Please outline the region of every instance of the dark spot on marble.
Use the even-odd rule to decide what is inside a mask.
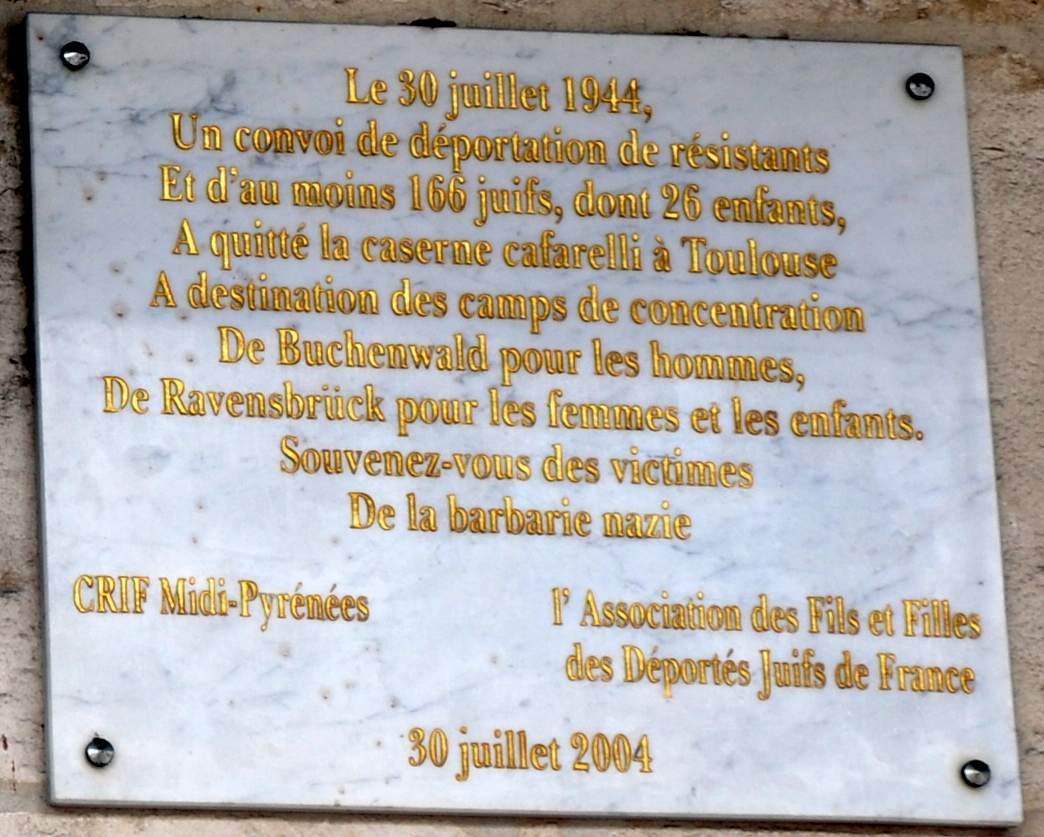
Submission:
[[[432,17],[412,20],[408,25],[413,26],[429,28],[456,28],[457,24],[453,21]]]
[[[170,452],[160,447],[152,445],[138,445],[127,450],[127,462],[140,477],[147,478],[164,470],[170,462]]]

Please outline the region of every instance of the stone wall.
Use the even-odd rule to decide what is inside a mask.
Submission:
[[[533,835],[731,832],[937,833],[948,829],[642,822],[214,813],[59,809],[47,805],[44,747],[43,647],[37,540],[36,458],[30,276],[27,271],[29,241],[26,133],[21,25],[27,12],[36,11],[390,24],[437,18],[463,27],[951,44],[962,47],[965,61],[1010,638],[1026,821],[1017,834],[1044,834],[1044,620],[1039,603],[1044,599],[1044,433],[1037,409],[1044,409],[1044,214],[1039,209],[1044,191],[1044,16],[1038,0],[544,0],[148,0],[9,0],[0,5],[0,45],[6,58],[0,70],[0,416],[0,834],[107,835],[332,835],[428,837]]]

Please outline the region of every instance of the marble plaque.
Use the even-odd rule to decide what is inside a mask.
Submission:
[[[1021,820],[960,53],[954,48],[32,15],[28,22],[51,794],[55,803],[1006,824]]]

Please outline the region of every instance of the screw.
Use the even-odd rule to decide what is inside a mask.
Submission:
[[[61,48],[60,55],[62,62],[66,68],[72,71],[78,71],[87,65],[90,60],[90,51],[82,42],[74,41],[66,44]]]
[[[986,785],[990,781],[991,773],[989,765],[981,760],[972,760],[963,765],[961,769],[961,778],[969,787],[976,788],[980,788]]]
[[[915,100],[921,101],[926,100],[932,96],[935,90],[935,83],[932,77],[924,73],[915,73],[907,79],[905,85],[908,95]]]
[[[88,762],[92,765],[99,768],[105,767],[112,762],[115,754],[113,746],[109,741],[99,737],[95,737],[90,742],[85,749],[85,755]]]

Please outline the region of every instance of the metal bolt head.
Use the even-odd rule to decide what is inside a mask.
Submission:
[[[969,787],[976,788],[980,788],[986,785],[990,781],[991,773],[989,765],[981,760],[972,760],[963,765],[961,769],[961,775],[962,779]]]
[[[920,101],[926,100],[932,96],[935,90],[935,83],[932,77],[924,73],[919,72],[912,75],[907,79],[905,85],[908,95],[915,100]]]
[[[66,44],[61,48],[60,55],[62,62],[66,68],[72,71],[77,71],[85,67],[90,62],[90,51],[82,42],[74,41]]]
[[[88,762],[95,767],[102,768],[111,763],[115,754],[113,746],[109,741],[99,737],[95,737],[90,742],[85,749],[85,755]]]

